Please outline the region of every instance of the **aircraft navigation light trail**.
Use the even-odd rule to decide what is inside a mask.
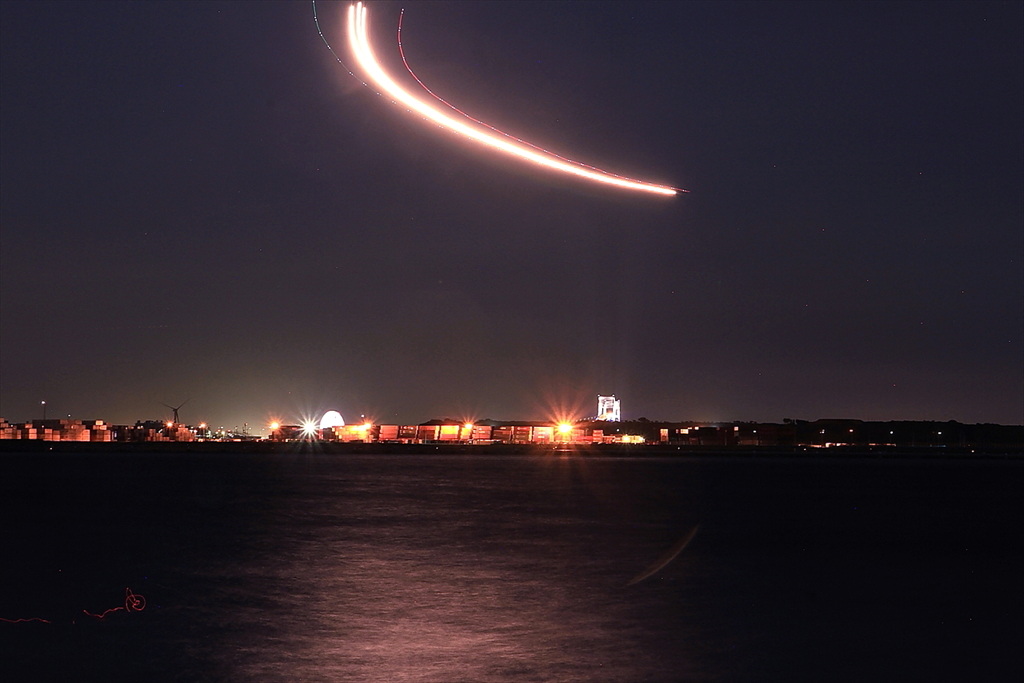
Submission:
[[[666,186],[625,178],[559,157],[527,143],[521,143],[516,139],[484,124],[489,130],[482,130],[453,117],[431,104],[422,101],[398,85],[384,70],[376,59],[368,38],[368,12],[363,2],[348,6],[347,32],[348,40],[356,60],[362,70],[373,84],[395,101],[442,127],[465,136],[486,146],[541,166],[594,181],[628,189],[664,195],[674,195],[683,190]],[[477,121],[463,114],[472,121]]]

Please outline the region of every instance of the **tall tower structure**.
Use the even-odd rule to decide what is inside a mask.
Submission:
[[[609,396],[598,396],[598,402],[597,419],[604,421],[620,421],[621,417],[620,408],[620,401],[613,395]]]

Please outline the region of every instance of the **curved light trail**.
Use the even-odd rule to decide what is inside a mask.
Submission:
[[[398,85],[384,70],[376,58],[368,37],[368,13],[364,3],[360,2],[349,6],[347,26],[348,40],[358,65],[371,82],[395,101],[445,129],[461,134],[486,146],[540,166],[598,182],[633,190],[642,191],[663,195],[676,195],[679,189],[621,177],[559,157],[527,143],[517,144],[517,139],[484,124],[490,131],[481,130],[451,116],[432,105],[422,101]],[[456,109],[461,114],[472,121],[479,123]]]
[[[629,181],[642,182],[637,180],[602,170],[591,165],[569,159],[556,153],[550,151],[501,130],[473,117],[433,92],[413,71],[405,55],[401,37],[402,33],[402,23],[404,16],[404,8],[400,13],[398,27],[398,47],[403,64],[410,75],[431,97],[463,117],[479,125],[487,128],[504,137],[560,160],[601,174]],[[689,191],[676,188],[671,188],[681,192]]]
[[[653,575],[662,569],[675,559],[689,543],[696,534],[699,524],[685,535],[663,556],[653,564],[629,581],[626,585],[631,586]]]

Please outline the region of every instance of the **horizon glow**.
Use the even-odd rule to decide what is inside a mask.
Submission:
[[[478,129],[454,118],[430,104],[422,101],[398,85],[384,70],[376,59],[368,37],[368,11],[364,4],[360,2],[349,6],[347,28],[348,41],[358,64],[371,82],[395,101],[446,129],[463,135],[486,146],[546,168],[581,177],[593,181],[628,189],[670,196],[678,194],[676,188],[621,177],[596,169],[589,168],[559,158],[549,153],[526,148],[490,132]]]

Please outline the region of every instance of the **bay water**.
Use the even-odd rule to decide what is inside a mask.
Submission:
[[[0,621],[4,681],[529,681],[914,681],[1019,680],[1024,669],[1024,463],[1020,458],[780,457],[722,455],[611,458],[552,452],[527,455],[75,453],[0,454],[2,546]],[[144,610],[125,609],[126,591],[145,600]]]

